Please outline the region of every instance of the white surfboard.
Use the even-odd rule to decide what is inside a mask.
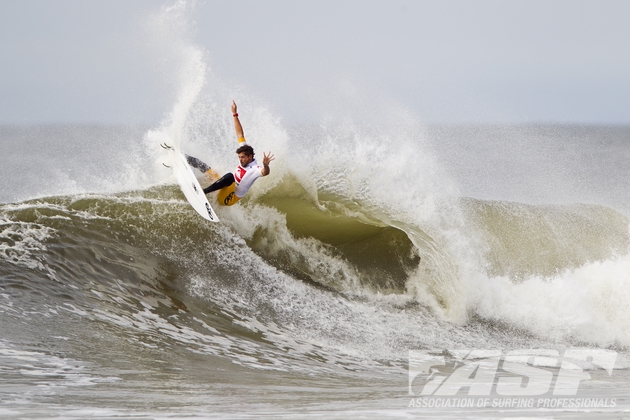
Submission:
[[[171,169],[172,167],[178,183],[186,198],[196,212],[205,219],[212,222],[219,222],[219,219],[207,199],[192,169],[188,164],[184,154],[170,146],[164,144],[162,147],[174,153]]]

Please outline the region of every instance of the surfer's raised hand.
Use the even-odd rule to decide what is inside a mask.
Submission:
[[[268,166],[271,161],[275,160],[275,159],[274,155],[270,152],[268,154],[264,152],[263,153],[264,157],[263,158],[263,164],[264,166]]]
[[[242,126],[238,117],[237,108],[237,106],[234,100],[232,102],[231,109],[233,114],[234,120],[234,125],[237,137],[239,143],[244,142],[245,142],[244,133]]]
[[[268,154],[264,152],[263,153],[263,168],[261,172],[262,176],[267,176],[270,172],[270,170],[269,163],[275,159],[274,155],[270,152]]]

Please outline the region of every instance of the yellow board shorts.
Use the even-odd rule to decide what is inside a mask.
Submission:
[[[235,195],[235,183],[234,183],[217,191],[217,199],[220,205],[230,206],[235,204],[241,199]]]
[[[241,199],[235,195],[235,183],[227,187],[222,188],[217,191],[217,200],[220,205],[230,206],[235,204]],[[206,174],[211,182],[216,181],[220,177],[218,173],[212,169],[207,169]]]

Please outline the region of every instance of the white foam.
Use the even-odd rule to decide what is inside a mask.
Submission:
[[[0,359],[6,370],[12,370],[20,373],[20,375],[37,378],[34,382],[43,388],[76,386],[78,387],[95,385],[102,380],[109,382],[119,380],[119,378],[104,378],[85,372],[86,367],[85,363],[69,358],[63,358],[41,352],[17,350],[3,345],[0,349]]]
[[[590,263],[575,269],[566,270],[551,278],[531,277],[519,283],[515,283],[504,277],[495,277],[489,278],[481,274],[469,278],[470,284],[470,307],[482,317],[507,323],[555,341],[569,340],[578,341],[604,346],[615,344],[626,346],[630,345],[630,308],[627,304],[630,300],[630,255],[615,259]]]
[[[48,249],[44,241],[55,236],[56,232],[54,229],[38,223],[17,222],[13,221],[5,216],[0,216],[0,258],[6,262],[31,269],[39,270],[45,273],[50,279],[55,279],[55,270],[49,267],[45,262],[42,252]]]

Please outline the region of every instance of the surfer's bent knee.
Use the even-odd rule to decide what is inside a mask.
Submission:
[[[233,186],[235,181],[234,177],[232,173],[226,173],[223,177],[218,180],[211,185],[203,189],[203,191],[205,194],[225,188]]]

